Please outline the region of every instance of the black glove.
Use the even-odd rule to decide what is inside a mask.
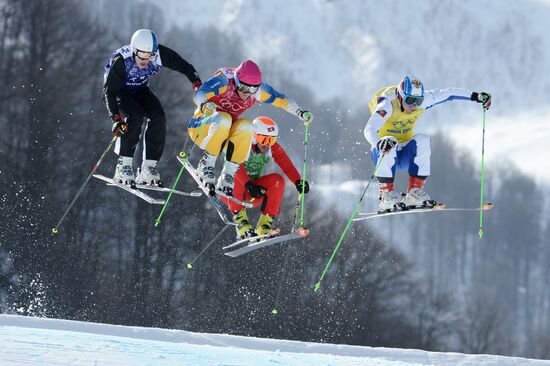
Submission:
[[[310,123],[312,121],[313,117],[312,113],[311,112],[299,109],[296,111],[297,115],[302,121],[306,123]]]
[[[117,134],[120,133],[121,135],[125,134],[128,130],[128,124],[126,118],[123,119],[121,115],[120,114],[116,114],[111,116],[111,118],[113,121],[112,128],[113,134]]]
[[[266,192],[266,188],[262,186],[258,185],[255,184],[250,181],[249,181],[245,183],[245,187],[250,194],[252,198],[258,198],[262,197],[265,193]]]
[[[488,110],[490,108],[491,104],[491,96],[489,93],[483,92],[473,92],[471,95],[470,99],[479,103],[482,103],[484,110]]]
[[[377,144],[377,148],[381,153],[385,154],[391,151],[397,144],[398,143],[394,136],[385,136],[381,138],[381,139]]]
[[[307,181],[301,179],[297,179],[295,183],[296,188],[300,194],[302,191],[302,187],[305,194],[309,192],[309,185]]]
[[[192,87],[195,91],[199,89],[201,87],[202,83],[203,82],[199,79],[196,79],[196,80],[192,82]]]

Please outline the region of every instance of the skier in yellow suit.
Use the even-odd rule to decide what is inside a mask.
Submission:
[[[371,145],[371,157],[375,165],[382,159],[376,173],[379,184],[379,212],[387,212],[403,206],[410,207],[433,206],[435,203],[423,189],[425,180],[430,174],[430,162],[431,150],[429,137],[422,134],[415,134],[413,129],[418,118],[428,109],[445,102],[453,100],[468,100],[482,103],[484,110],[490,109],[491,101],[491,95],[485,92],[473,92],[459,88],[449,88],[441,90],[425,90],[422,82],[417,78],[408,74],[398,85],[380,89],[374,96],[368,105],[371,115],[366,125],[364,132],[365,137]],[[394,179],[396,170],[409,170],[409,184],[406,195],[403,201],[400,194],[394,192]]]
[[[306,123],[310,123],[313,117],[311,113],[302,109],[292,100],[262,80],[262,75],[258,66],[252,60],[246,60],[236,68],[221,68],[198,89],[194,97],[194,101],[197,107],[193,117],[189,122],[188,131],[192,139],[204,152],[197,169],[197,173],[211,193],[217,192],[227,195],[232,195],[235,175],[238,168],[246,159],[250,150],[253,131],[253,127],[250,119],[240,118],[241,114],[257,103],[266,103],[283,109],[299,118]],[[216,186],[214,186],[215,176],[214,168],[217,157],[225,148],[226,152],[224,166]]]

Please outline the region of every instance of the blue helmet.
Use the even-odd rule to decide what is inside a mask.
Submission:
[[[424,87],[422,82],[418,78],[410,74],[405,76],[398,86],[397,90],[400,97],[401,102],[409,106],[419,106],[422,102],[424,98]]]

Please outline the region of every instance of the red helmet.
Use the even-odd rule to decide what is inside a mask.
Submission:
[[[241,82],[250,86],[259,86],[262,81],[262,75],[260,70],[257,64],[251,60],[245,60],[239,65],[235,71],[235,81],[238,86]]]

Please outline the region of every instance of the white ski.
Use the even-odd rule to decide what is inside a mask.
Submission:
[[[494,207],[493,203],[486,203],[480,208],[446,208],[444,204],[439,204],[431,208],[415,208],[406,210],[398,211],[393,211],[385,213],[371,212],[357,214],[362,217],[358,217],[352,220],[354,221],[360,221],[375,218],[396,215],[410,214],[419,213],[442,212],[459,211],[479,211],[481,210],[486,211],[491,209]]]
[[[239,200],[233,196],[228,195],[218,189],[215,189],[215,193],[220,196],[222,196],[229,199],[230,200],[247,208],[249,208],[253,207],[253,204],[249,201],[243,201]],[[186,169],[191,168],[193,171],[192,173],[197,177],[196,181],[199,186],[205,193],[205,194],[209,195],[211,193],[206,189],[205,191],[205,187],[203,183],[198,177],[196,170],[188,161],[183,158],[177,155],[177,158],[183,165],[185,160],[187,163]]]
[[[230,200],[247,208],[249,208],[253,207],[253,204],[249,201],[241,201],[234,197],[235,196],[226,195],[225,193],[218,189],[215,190],[215,191],[217,195],[222,196]]]
[[[200,190],[196,190],[191,192],[185,192],[165,187],[161,187],[153,185],[143,184],[136,184],[137,189],[142,189],[158,191],[163,192],[171,192],[175,194],[186,196],[199,197],[203,194]]]
[[[94,174],[93,176],[103,181],[108,185],[115,186],[124,190],[144,200],[149,203],[154,204],[164,204],[166,200],[162,199],[157,199],[150,196],[141,191],[136,188],[132,188],[129,186],[116,182],[111,178],[106,177],[98,174]]]
[[[221,202],[217,196],[212,196],[197,175],[194,167],[185,159],[177,156],[178,161],[180,162],[195,181],[199,187],[209,199],[213,206],[224,223],[228,225],[236,225],[233,221],[233,216],[227,207]]]
[[[261,239],[269,237],[273,237],[279,234],[280,233],[280,229],[275,229],[277,230],[273,230],[269,233],[264,235],[247,237],[240,240],[234,243],[224,247],[221,249],[228,249],[250,241],[257,241]]]
[[[254,242],[240,248],[224,253],[226,255],[232,257],[237,257],[250,252],[278,243],[283,242],[287,242],[296,239],[302,238],[308,235],[309,232],[304,233],[300,234],[299,235],[298,231],[292,233],[283,235],[266,238],[257,242]],[[233,245],[230,245],[225,248],[233,247]]]

